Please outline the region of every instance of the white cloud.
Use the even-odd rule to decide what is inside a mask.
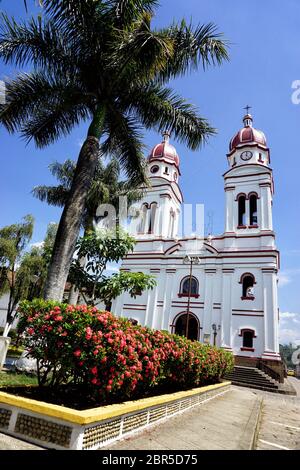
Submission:
[[[291,278],[286,274],[283,272],[282,272],[278,274],[278,280],[279,278],[278,286],[281,287],[282,287],[290,283],[291,282]]]
[[[278,282],[279,287],[284,287],[284,286],[293,282],[295,276],[296,276],[300,274],[300,268],[292,268],[294,269],[289,269],[281,271],[278,274],[279,284]]]
[[[283,344],[293,343],[294,344],[300,344],[300,313],[292,312],[280,312],[279,338],[280,343]]]
[[[294,318],[298,315],[300,314],[289,312],[281,312],[280,315],[280,319],[289,318]]]
[[[44,245],[44,241],[39,241],[41,242],[36,242],[31,244],[31,247],[34,248],[42,248]]]

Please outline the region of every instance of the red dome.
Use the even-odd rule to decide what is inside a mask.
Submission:
[[[178,167],[179,167],[180,160],[175,147],[169,143],[169,139],[170,135],[167,131],[163,135],[164,139],[163,141],[155,146],[154,146],[149,155],[148,160],[150,162],[156,160],[162,160],[168,163],[175,164],[177,168]]]
[[[267,145],[266,138],[263,132],[252,127],[252,117],[249,113],[243,118],[244,127],[238,131],[238,133],[231,139],[229,147],[230,151],[234,150],[237,146],[242,145],[249,143],[256,143],[262,145],[266,147]]]

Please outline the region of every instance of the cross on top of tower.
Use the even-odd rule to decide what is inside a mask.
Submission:
[[[249,114],[249,109],[253,108],[252,107],[248,105],[245,106],[247,107],[242,108],[246,110],[246,114]]]

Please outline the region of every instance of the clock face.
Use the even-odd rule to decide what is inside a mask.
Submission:
[[[250,160],[252,158],[253,154],[251,151],[245,151],[241,153],[241,159],[245,161]]]

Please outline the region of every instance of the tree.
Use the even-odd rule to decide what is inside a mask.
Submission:
[[[85,235],[94,230],[94,223],[98,206],[101,204],[111,204],[116,210],[118,214],[119,202],[119,197],[126,196],[128,205],[130,205],[138,200],[142,197],[142,191],[134,186],[131,181],[120,181],[120,164],[114,157],[106,167],[99,159],[98,161],[90,189],[89,190],[85,204],[84,213],[82,220],[82,225]],[[33,195],[42,201],[46,201],[50,205],[62,207],[66,204],[71,188],[75,172],[76,163],[68,158],[64,163],[54,162],[49,167],[50,171],[54,177],[56,177],[59,183],[57,186],[37,186],[32,190]],[[72,285],[70,289],[68,302],[72,304],[76,304],[79,296],[79,291]],[[85,266],[85,257],[79,260],[83,269]]]
[[[109,153],[118,157],[127,176],[137,183],[144,183],[142,128],[163,130],[167,128],[174,133],[176,138],[195,151],[215,131],[206,120],[199,115],[197,109],[165,85],[171,80],[201,66],[220,64],[228,57],[226,47],[213,24],[191,26],[184,21],[159,30],[151,30],[151,20],[157,6],[157,0],[43,0],[43,16],[21,24],[3,15],[0,33],[0,56],[6,64],[28,67],[29,62],[33,67],[33,72],[22,73],[6,82],[6,103],[1,107],[0,120],[10,133],[19,131],[26,140],[33,139],[38,147],[44,147],[54,142],[62,135],[66,135],[83,120],[89,123],[87,135],[80,152],[71,189],[60,220],[44,295],[48,299],[61,299],[79,232],[87,196],[99,157]]]
[[[40,245],[32,246],[29,252],[26,252],[22,258],[20,265],[17,271],[16,288],[16,292],[18,293],[19,301],[24,299],[29,300],[42,297],[47,276],[47,272],[51,257],[56,234],[57,228],[57,224],[53,223],[50,223],[47,228],[45,239]]]
[[[34,220],[30,214],[24,217],[23,222],[3,227],[0,231],[0,295],[8,292],[9,294],[7,310],[6,323],[3,334],[3,336],[7,336],[14,320],[16,307],[20,299],[24,294],[24,287],[22,282],[22,272],[19,276],[19,266],[26,247],[30,240],[33,232]]]
[[[120,181],[120,164],[114,157],[105,167],[100,159],[98,160],[94,176],[93,177],[91,186],[87,195],[82,222],[82,226],[85,234],[94,229],[93,223],[96,216],[97,207],[101,204],[111,204],[115,209],[118,214],[119,198],[125,195],[129,205],[139,200],[143,194],[142,190],[138,187],[134,187],[133,183],[129,180]],[[68,158],[64,163],[55,162],[48,166],[51,173],[60,183],[56,186],[47,186],[43,185],[34,187],[32,192],[35,197],[42,201],[46,201],[50,205],[62,207],[66,204],[71,189],[76,167],[76,163]]]
[[[116,233],[112,231],[104,230],[92,232],[85,236],[80,238],[77,244],[78,254],[78,258],[73,260],[70,271],[70,278],[79,290],[86,303],[90,305],[95,305],[101,301],[105,302],[106,305],[110,305],[112,300],[123,292],[129,292],[134,298],[146,289],[152,289],[156,284],[155,279],[151,276],[140,273],[129,273],[121,272],[108,277],[104,274],[107,266],[107,262],[117,262],[133,250],[135,243],[134,239],[124,232],[123,233],[119,227]],[[83,257],[87,260],[86,266],[84,268],[79,260]]]

